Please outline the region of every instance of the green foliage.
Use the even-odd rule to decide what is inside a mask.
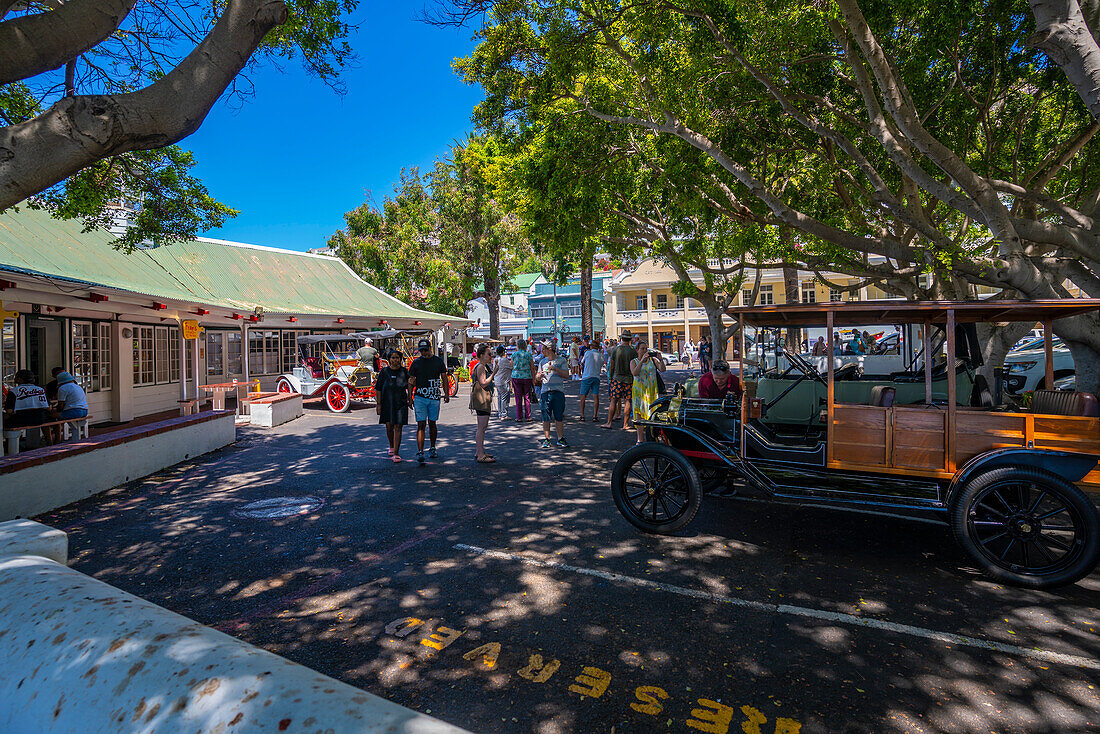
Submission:
[[[239,213],[212,199],[203,184],[188,173],[194,162],[192,154],[175,145],[157,150],[133,152],[99,161],[28,201],[31,208],[48,210],[55,217],[63,219],[81,218],[87,231],[94,228],[106,229],[112,225],[120,202],[137,201],[141,203],[132,218],[133,224],[118,240],[116,246],[129,252],[141,244],[159,245],[193,238],[201,232],[224,224],[226,219]]]

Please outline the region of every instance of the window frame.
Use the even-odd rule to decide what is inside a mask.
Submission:
[[[69,355],[70,371],[86,394],[109,391],[113,383],[111,369],[111,322],[91,319],[69,319]],[[90,371],[86,373],[79,369],[78,364],[90,366]],[[79,339],[87,339],[87,345],[78,344]],[[78,335],[77,329],[87,329],[83,335]],[[78,360],[78,355],[83,355],[83,359]]]

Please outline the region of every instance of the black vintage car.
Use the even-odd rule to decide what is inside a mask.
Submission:
[[[1049,588],[1073,583],[1092,572],[1100,559],[1100,514],[1086,491],[1100,490],[1100,405],[1091,393],[1035,390],[1028,405],[1002,405],[980,373],[981,355],[975,325],[1015,321],[1044,324],[1049,354],[1053,320],[1100,311],[1100,298],[1043,302],[879,302],[808,304],[730,309],[744,339],[749,328],[774,332],[752,338],[757,351],[738,349],[745,394],[739,402],[707,400],[687,395],[680,385],[674,397],[660,399],[648,420],[641,421],[651,439],[624,452],[611,475],[614,499],[623,516],[642,531],[671,534],[687,526],[698,512],[704,490],[737,479],[779,501],[908,514],[934,518],[949,525],[955,538],[984,572],[1003,582],[1035,588]],[[871,354],[809,357],[782,349],[783,342],[800,344],[797,334],[824,330],[828,355],[835,355],[834,329],[889,324],[901,345],[895,366]]]

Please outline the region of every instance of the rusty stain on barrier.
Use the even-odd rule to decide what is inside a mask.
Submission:
[[[738,707],[730,706],[719,701],[700,697],[693,700],[692,708],[683,723],[689,728],[709,734],[799,734],[802,724],[792,717],[777,717],[768,729],[769,718],[758,709],[748,704]],[[407,616],[395,619],[385,626],[384,634],[442,651],[463,636],[467,630],[458,630],[438,624],[438,619]],[[567,690],[584,698],[599,699],[609,691],[613,677],[609,671],[583,664],[578,674],[568,681]],[[657,716],[667,709],[670,693],[660,686],[644,685],[633,689],[634,700],[628,705],[634,712],[649,716]],[[546,683],[562,668],[562,662],[554,658],[547,660],[539,653],[528,654],[526,665],[515,670],[518,676],[534,683]],[[504,648],[501,642],[490,641],[476,646],[460,655],[477,670],[495,670]],[[735,728],[735,718],[739,713],[742,717]],[[435,653],[428,653],[427,658],[433,658]]]

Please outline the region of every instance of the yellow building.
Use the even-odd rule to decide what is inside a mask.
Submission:
[[[660,261],[651,259],[642,262],[637,269],[615,279],[607,286],[605,318],[608,336],[618,336],[624,331],[646,335],[648,343],[665,352],[679,352],[688,338],[695,345],[703,335],[709,335],[710,330],[705,310],[697,301],[674,294],[673,285],[680,280],[674,269]],[[809,273],[799,273],[801,302],[814,302],[876,299],[890,297],[873,286],[851,294],[831,289],[815,280]],[[768,269],[763,271],[756,304],[785,304],[785,289],[781,269]],[[733,305],[745,305],[751,296],[754,273],[750,273],[746,279],[746,287]],[[852,277],[837,275],[828,279],[839,284],[848,284],[854,281]],[[693,281],[701,284],[704,280],[700,271],[690,272]]]

